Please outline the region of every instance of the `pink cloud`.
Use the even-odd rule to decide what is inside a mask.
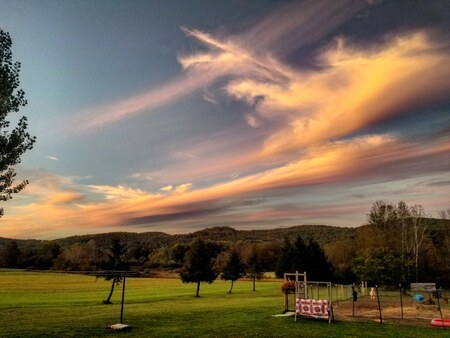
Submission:
[[[68,194],[68,199],[60,198],[49,199],[42,195],[37,195],[34,203],[12,208],[2,220],[4,229],[15,229],[17,233],[24,233],[32,227],[40,228],[42,233],[54,233],[61,229],[70,231],[95,229],[97,232],[105,229],[119,228],[124,225],[137,226],[162,222],[166,224],[192,224],[199,220],[206,222],[222,216],[226,219],[235,219],[241,217],[244,222],[248,221],[256,222],[259,214],[261,222],[267,222],[269,217],[279,218],[283,216],[275,210],[256,211],[252,204],[247,205],[241,201],[258,197],[270,198],[299,188],[368,180],[395,180],[411,172],[415,175],[441,171],[450,164],[447,156],[450,151],[450,143],[448,137],[443,137],[434,141],[429,141],[426,146],[410,141],[384,136],[369,136],[331,143],[311,150],[300,159],[287,165],[255,174],[237,178],[204,188],[194,189],[188,184],[177,187],[178,192],[171,194],[148,193],[143,191],[122,186],[71,186],[69,192],[78,190],[78,194]],[[307,213],[301,209],[285,209],[285,219],[323,213],[320,207],[315,206]],[[60,191],[59,196],[64,198],[67,180],[54,178],[49,181],[61,183],[53,187],[54,191]],[[350,212],[353,207],[349,206],[337,206],[329,210],[329,214],[340,214],[346,210]],[[428,163],[429,156],[442,159],[440,163]],[[87,198],[88,190],[97,194],[97,198]],[[427,168],[415,165],[422,161],[428,162]]]

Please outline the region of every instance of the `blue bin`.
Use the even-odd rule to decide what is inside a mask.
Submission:
[[[424,300],[424,299],[423,295],[418,294],[416,295],[415,296],[415,301],[419,301],[417,302],[422,301]]]

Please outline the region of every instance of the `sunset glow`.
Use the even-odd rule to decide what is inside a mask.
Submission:
[[[75,14],[64,10],[65,25],[49,7],[45,22],[38,22],[30,16],[12,16],[24,10],[10,2],[0,14],[2,28],[10,32],[15,46],[14,58],[22,62],[21,83],[30,104],[21,111],[29,117],[31,133],[39,138],[36,146],[18,167],[19,177],[30,181],[29,187],[4,205],[5,216],[0,219],[0,236],[14,238],[55,238],[69,235],[113,231],[162,231],[170,233],[184,233],[211,226],[226,225],[242,229],[270,228],[303,224],[324,224],[342,226],[362,226],[371,204],[377,200],[422,204],[431,216],[450,206],[450,51],[448,35],[450,11],[438,10],[438,2],[422,2],[424,7],[436,7],[436,11],[421,11],[421,7],[370,1],[349,1],[287,2],[286,6],[261,0],[260,10],[254,16],[250,4],[241,4],[240,14],[233,17],[221,16],[228,2],[194,3],[188,20],[172,12],[160,20],[152,21],[165,6],[176,7],[176,1],[168,5],[150,3],[127,7],[128,15],[121,16],[124,4],[110,5],[111,12],[103,13],[101,0],[95,4],[79,3]],[[75,23],[87,11],[95,11],[100,18],[99,27],[89,38],[77,31],[78,25],[94,26],[95,21],[89,17]],[[376,25],[390,11],[397,11],[400,18],[396,24]],[[41,43],[48,57],[29,51]],[[114,28],[107,18],[113,13],[120,18]],[[419,14],[431,17],[426,23],[413,21]],[[212,23],[199,14],[200,10],[211,13]],[[74,50],[81,55],[79,59],[65,55]],[[37,31],[36,42],[29,42],[31,31]],[[433,19],[438,11],[445,19]],[[64,39],[65,47],[53,43]]]

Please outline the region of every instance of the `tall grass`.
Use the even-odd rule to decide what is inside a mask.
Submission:
[[[280,314],[284,307],[279,282],[257,282],[256,292],[252,292],[252,283],[245,281],[237,281],[232,294],[228,294],[229,284],[220,280],[210,285],[202,284],[199,298],[194,298],[195,286],[191,284],[183,284],[177,279],[159,279],[127,278],[125,295],[124,322],[132,326],[131,330],[121,334],[128,337],[283,337],[291,336],[318,337],[447,337],[449,332],[437,328],[385,325],[373,323],[335,322],[330,325],[324,321],[307,320],[303,319],[295,322],[292,317],[275,317],[271,315]],[[120,313],[121,287],[117,289],[112,299],[113,305],[103,305],[102,301],[108,294],[110,283],[93,277],[80,275],[28,272],[0,272],[0,337],[77,337],[118,336],[106,327],[119,321]]]

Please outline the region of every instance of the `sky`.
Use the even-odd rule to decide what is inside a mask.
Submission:
[[[16,121],[22,115],[28,116],[30,133],[38,138],[34,148],[25,154],[17,168],[18,180],[29,179],[26,189],[2,206],[6,214],[0,219],[0,237],[50,239],[73,235],[116,231],[186,233],[213,226],[231,226],[237,229],[262,229],[308,224],[356,227],[365,224],[371,205],[378,200],[422,205],[430,217],[439,217],[437,212],[450,206],[450,1],[319,0],[315,1],[236,0],[106,1],[43,1],[1,0],[0,28],[10,33],[13,41],[13,59],[21,62],[20,86],[25,92],[29,104],[9,119]]]

